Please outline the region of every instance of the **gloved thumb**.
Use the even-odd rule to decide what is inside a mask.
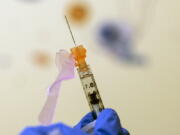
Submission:
[[[91,122],[95,120],[94,119],[92,112],[91,112],[87,114],[80,120],[80,121],[76,126],[75,124],[74,128],[79,129],[83,128],[85,126]]]
[[[94,130],[94,134],[97,135],[124,135],[123,131],[124,131],[121,125],[120,120],[117,114],[114,110],[110,109],[104,109],[99,115],[96,121],[95,127]]]

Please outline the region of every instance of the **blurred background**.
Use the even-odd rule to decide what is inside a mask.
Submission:
[[[37,119],[46,99],[47,95],[46,90],[54,80],[58,73],[55,63],[55,54],[60,49],[69,49],[73,47],[73,43],[71,38],[64,18],[65,13],[68,17],[75,37],[78,44],[83,44],[87,49],[87,59],[93,71],[105,106],[115,109],[118,113],[121,119],[123,126],[129,130],[132,135],[159,135],[180,134],[180,90],[180,55],[179,51],[180,47],[180,14],[180,0],[174,0],[92,0],[0,0],[0,51],[0,106],[1,110],[0,117],[0,134],[9,135],[17,134],[26,126],[39,124]],[[82,116],[89,112],[89,108],[77,74],[75,78],[63,83],[55,116],[54,122],[62,122],[73,126],[80,120]]]

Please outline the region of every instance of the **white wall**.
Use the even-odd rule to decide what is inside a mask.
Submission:
[[[132,24],[136,24],[139,17],[138,4],[135,4],[135,11],[131,13],[133,17],[127,14],[126,8],[128,3],[123,0],[119,1],[119,8],[116,1],[108,0],[88,0],[92,5],[94,14],[92,22],[81,30],[73,28],[77,40],[88,48],[88,59],[94,72],[99,89],[105,106],[113,108],[119,113],[123,124],[133,135],[161,135],[180,134],[180,97],[179,99],[180,91],[180,55],[179,51],[180,47],[180,14],[179,0],[158,0],[156,7],[153,12],[152,20],[148,23],[143,36],[138,42],[137,49],[140,52],[147,55],[149,59],[149,63],[145,66],[141,67],[132,67],[121,64],[103,51],[94,44],[91,30],[98,21],[106,17],[118,17],[132,20]],[[61,11],[63,1],[51,0],[41,0],[41,2],[31,3],[24,3],[19,0],[0,0],[0,53],[8,55],[12,57],[12,66],[7,69],[0,69],[0,106],[1,110],[0,117],[0,134],[9,135],[17,134],[24,127],[28,125],[34,125],[38,124],[37,117],[44,103],[46,96],[45,90],[53,81],[58,71],[53,64],[50,68],[44,69],[34,67],[30,62],[29,57],[32,51],[36,49],[41,49],[48,50],[54,58],[56,52],[60,49],[68,49],[73,46],[63,17]],[[60,97],[58,104],[55,118],[55,122],[63,122],[70,125],[77,123],[83,115],[87,113],[89,110],[78,76],[73,80],[63,83]]]

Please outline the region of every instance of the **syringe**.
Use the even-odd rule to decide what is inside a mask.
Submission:
[[[86,50],[83,46],[83,45],[76,46],[76,43],[70,27],[67,17],[65,16],[66,21],[72,37],[73,41],[75,45],[75,47],[71,49],[71,53],[75,61],[75,62],[80,79],[82,84],[83,88],[84,91],[89,105],[91,110],[92,111],[95,118],[96,119],[99,113],[104,109],[104,104],[103,106],[102,100],[97,87],[93,74],[91,71],[90,67],[86,62]]]
[[[92,72],[91,71],[90,67],[87,64],[85,60],[86,56],[86,49],[81,45],[76,47],[75,47],[71,49],[71,53],[72,55],[75,60],[77,68],[78,73],[84,90],[85,94],[89,104],[91,111],[94,112],[94,116],[97,117],[100,111],[101,112],[104,108],[104,106],[101,99],[96,83]]]

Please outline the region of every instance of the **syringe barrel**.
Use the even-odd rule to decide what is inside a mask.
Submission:
[[[86,70],[83,70],[79,68],[77,68],[80,79],[85,93],[86,97],[88,101],[88,103],[92,112],[94,112],[96,118],[98,116],[99,112],[101,112],[104,108],[104,104],[103,106],[102,100],[100,95],[94,78],[93,73],[92,73],[90,68],[88,64],[86,67]]]

